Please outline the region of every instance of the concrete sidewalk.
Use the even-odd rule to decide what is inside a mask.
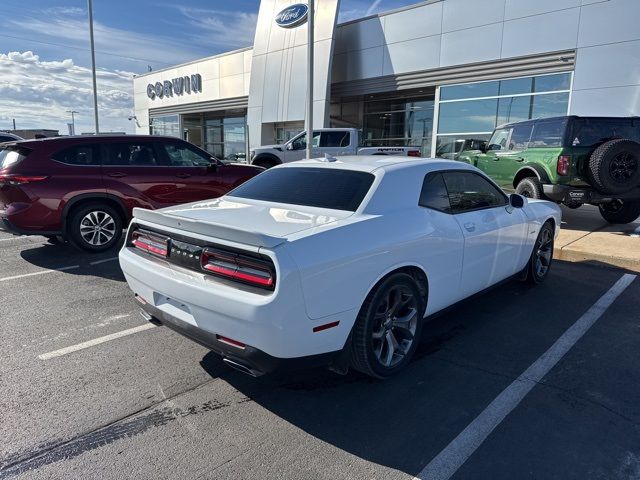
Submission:
[[[612,225],[603,220],[600,215],[597,207],[586,205],[574,210],[562,206],[563,211],[562,226],[560,234],[555,244],[554,259],[575,262],[585,262],[622,268],[640,273],[640,217],[633,224],[621,225]]]

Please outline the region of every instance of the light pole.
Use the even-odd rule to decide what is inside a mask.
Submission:
[[[74,115],[80,112],[73,110],[67,110],[66,112],[71,114],[72,118],[72,135],[75,135],[75,119]]]
[[[88,4],[89,31],[90,35],[90,44],[92,64],[92,71],[93,93],[94,106],[95,126],[95,133],[98,134],[99,132],[98,106],[97,97],[96,67],[95,56],[94,33],[93,28],[93,15],[92,0],[87,0]]]
[[[308,12],[307,16],[308,38],[308,45],[307,86],[307,123],[306,127],[307,133],[306,158],[311,160],[312,154],[313,130],[313,77],[314,69],[313,65],[314,57],[314,0],[308,0]]]

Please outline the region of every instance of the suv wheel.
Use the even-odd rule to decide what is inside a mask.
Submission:
[[[589,160],[588,173],[594,187],[605,194],[620,194],[628,191],[640,184],[640,143],[625,139],[615,139],[604,143],[594,150]]]
[[[403,368],[410,360],[418,344],[425,307],[420,291],[414,279],[406,273],[397,273],[388,277],[370,293],[360,311],[352,333],[352,364],[354,368],[368,375],[381,379],[388,378]]]
[[[83,250],[91,252],[99,252],[104,251],[114,246],[119,240],[122,235],[123,222],[121,216],[117,210],[107,204],[99,203],[91,203],[79,207],[72,212],[68,225],[68,234],[75,246]]]
[[[608,222],[614,224],[623,224],[630,223],[637,219],[640,215],[640,201],[624,201],[616,199],[610,202],[602,203],[598,205],[601,216]]]
[[[275,165],[279,164],[279,160],[274,157],[266,155],[264,155],[255,159],[252,163],[254,165],[268,169],[275,166]]]
[[[539,199],[543,198],[543,189],[542,184],[537,177],[526,177],[521,180],[516,187],[516,193],[525,197],[535,199]]]

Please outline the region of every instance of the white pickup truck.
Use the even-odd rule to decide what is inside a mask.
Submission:
[[[356,155],[387,155],[420,157],[421,153],[418,147],[361,147],[360,136],[360,131],[352,128],[324,128],[314,130],[312,148],[313,157],[321,157],[327,154],[333,156]],[[250,150],[251,164],[268,168],[280,164],[300,160],[306,158],[306,132],[302,132],[284,144],[263,146]]]

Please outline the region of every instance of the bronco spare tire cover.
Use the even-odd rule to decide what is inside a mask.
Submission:
[[[588,175],[593,186],[602,193],[609,194],[620,194],[628,191],[640,185],[640,144],[634,141],[626,139],[615,139],[606,142],[595,149],[589,158]]]

